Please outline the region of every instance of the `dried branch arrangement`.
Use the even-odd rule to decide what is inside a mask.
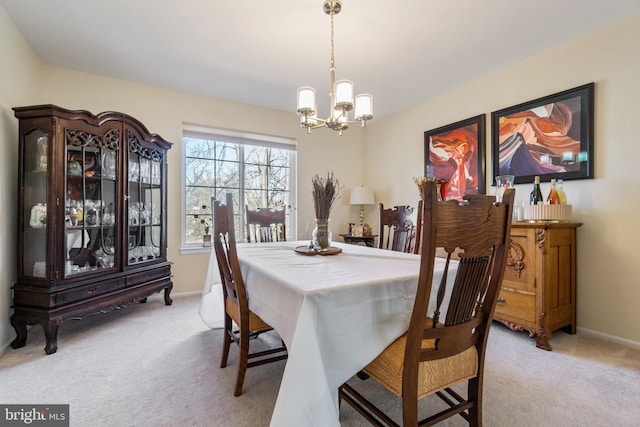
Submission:
[[[419,197],[421,200],[423,196],[423,189],[424,185],[427,181],[427,178],[425,177],[413,177],[413,180],[418,187]]]
[[[413,177],[413,182],[417,185],[418,189],[419,195],[420,200],[422,200],[425,182],[434,182],[439,183],[439,181],[437,178],[433,177],[428,178],[424,177]]]
[[[328,219],[332,207],[336,200],[340,198],[339,192],[341,189],[338,179],[334,177],[333,172],[327,174],[326,178],[315,175],[312,179],[312,192],[316,217],[322,219]]]

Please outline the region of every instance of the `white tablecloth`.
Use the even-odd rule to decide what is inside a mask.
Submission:
[[[339,426],[337,395],[338,387],[372,360],[390,343],[407,330],[419,273],[419,256],[355,245],[332,243],[343,249],[342,253],[332,256],[308,256],[295,253],[292,249],[306,242],[279,242],[256,244],[238,244],[238,253],[252,311],[259,315],[279,333],[288,348],[289,354],[270,426]],[[223,327],[222,293],[215,256],[212,252],[200,310],[204,322],[212,328]],[[437,260],[436,271],[441,270],[442,260]]]

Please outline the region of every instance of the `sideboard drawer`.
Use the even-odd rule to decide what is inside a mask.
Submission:
[[[112,292],[124,288],[125,284],[124,278],[119,278],[102,281],[104,282],[96,282],[72,288],[57,293],[57,305],[62,305],[87,300],[93,297],[109,292]]]
[[[535,320],[535,295],[531,294],[526,294],[506,289],[501,289],[498,301],[496,308],[496,315],[505,320],[513,318],[521,319],[521,320],[530,324],[534,324]]]
[[[136,272],[132,272],[127,276],[126,281],[126,286],[129,287],[135,286],[144,283],[157,280],[163,278],[168,278],[171,276],[170,265],[171,264],[166,263],[162,264],[159,264],[153,268],[146,269]]]

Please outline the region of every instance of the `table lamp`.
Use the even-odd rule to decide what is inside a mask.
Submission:
[[[352,188],[351,192],[350,201],[350,205],[360,205],[360,226],[364,226],[364,205],[372,205],[375,203],[373,190],[369,188],[362,186]]]

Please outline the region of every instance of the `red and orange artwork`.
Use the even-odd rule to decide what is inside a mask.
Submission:
[[[435,177],[441,184],[441,193],[445,200],[453,199],[460,200],[467,194],[479,194],[481,176],[478,167],[478,143],[479,127],[477,122],[468,125],[428,136],[429,161],[428,170],[429,177]]]

